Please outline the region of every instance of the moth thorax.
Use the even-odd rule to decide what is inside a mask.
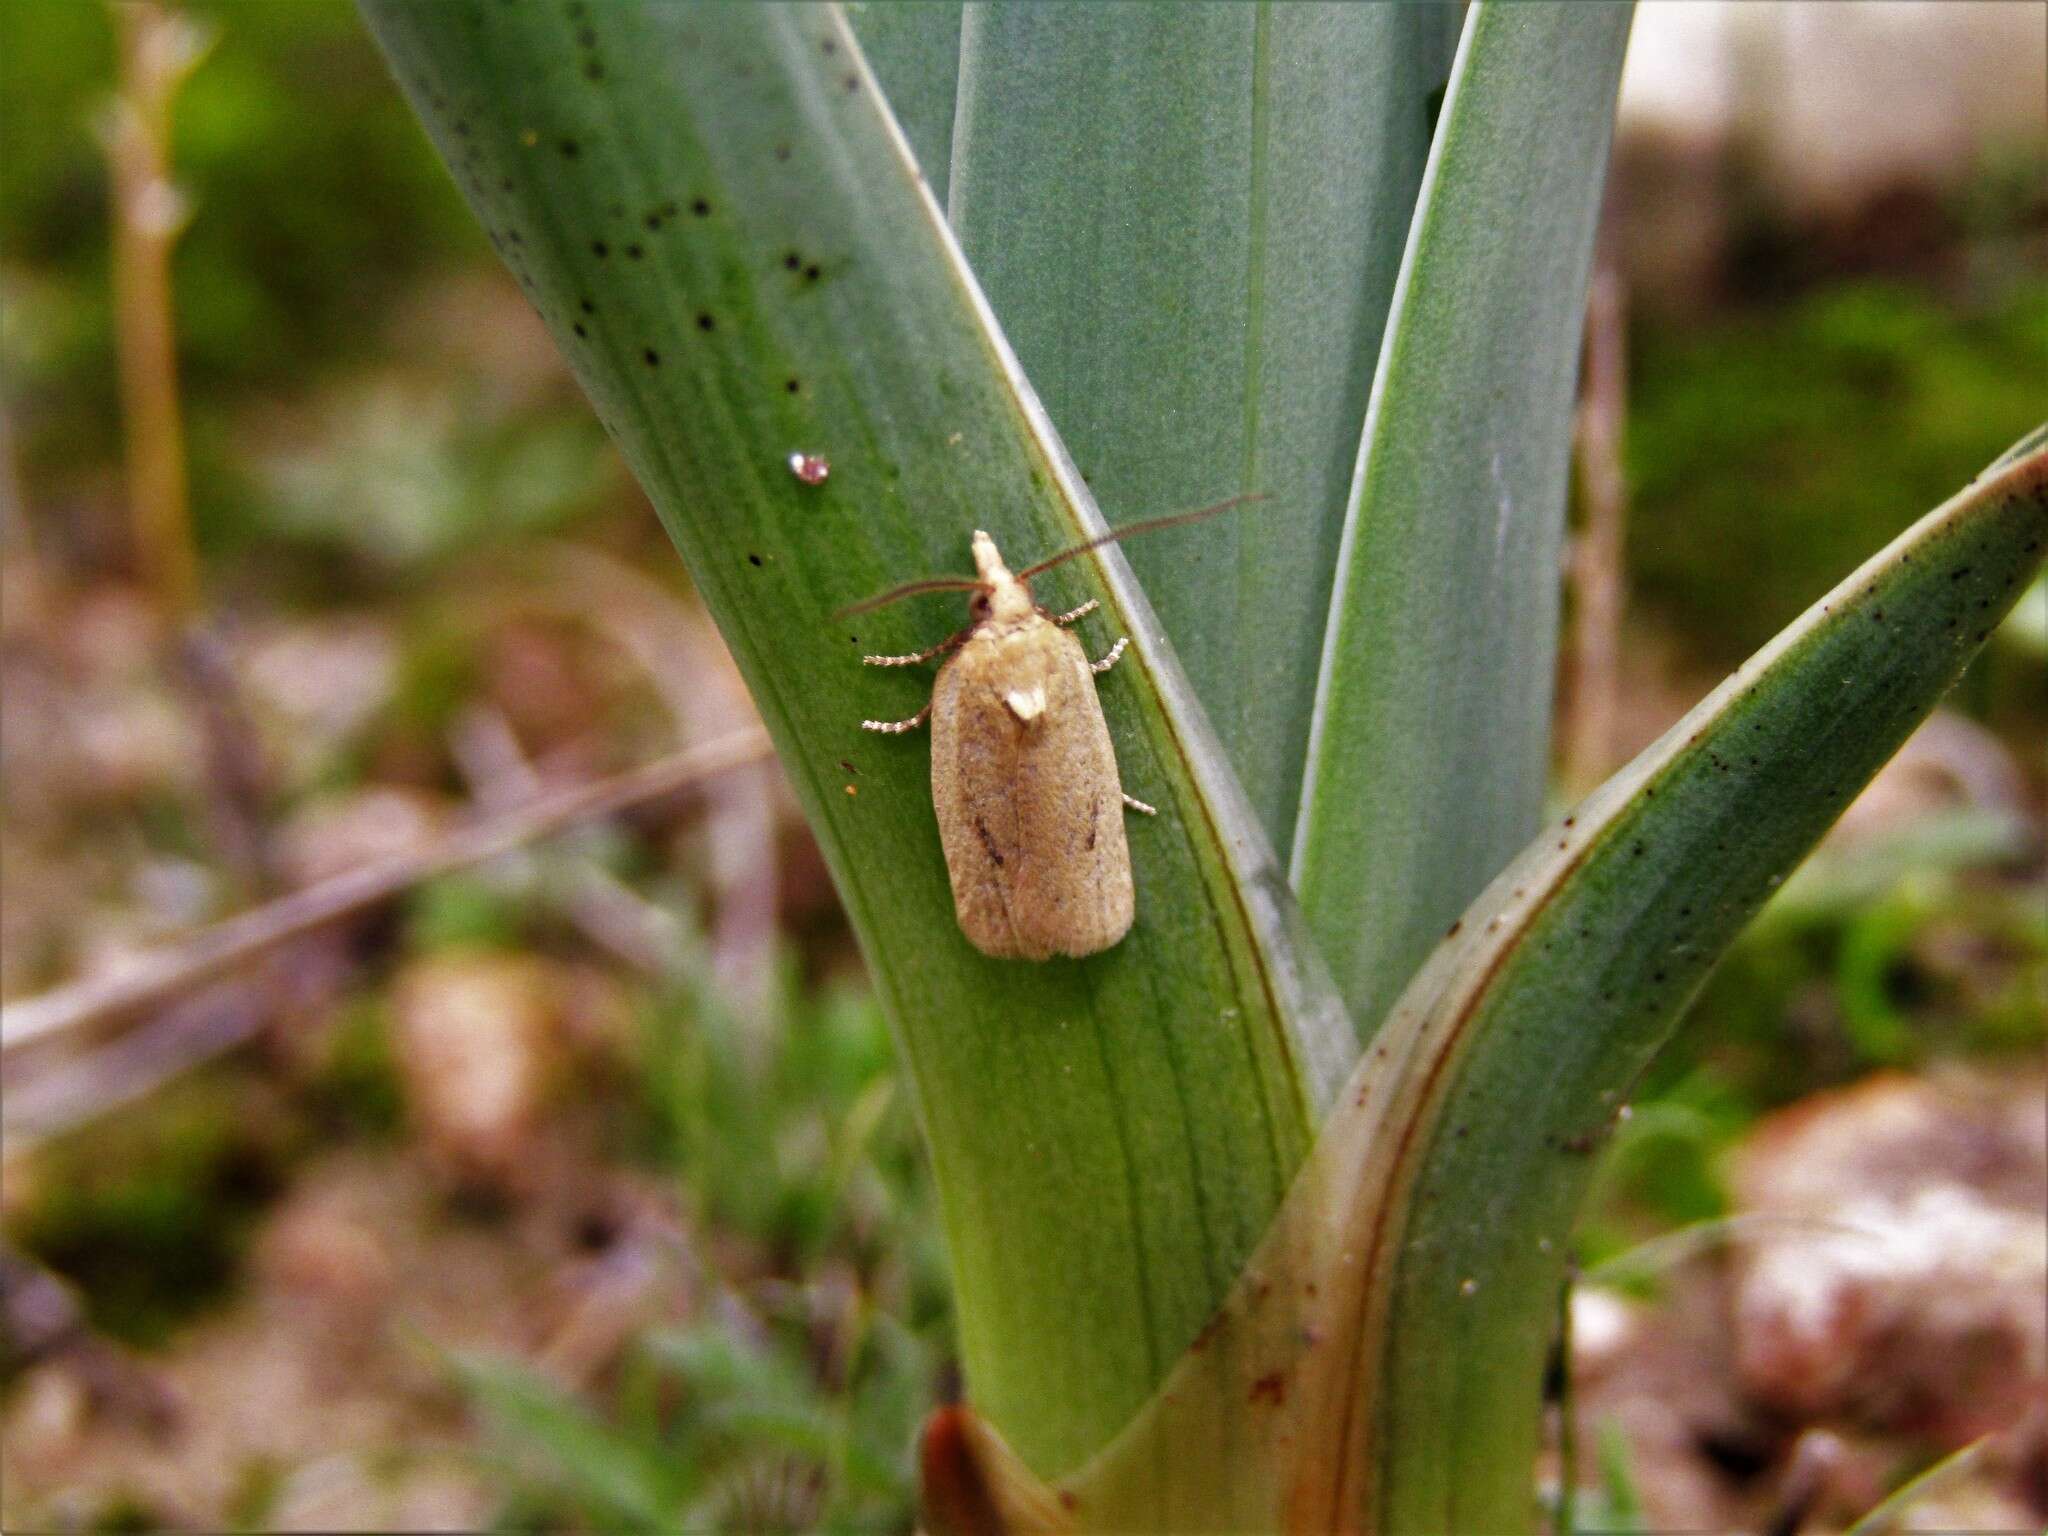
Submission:
[[[1046,688],[1041,684],[1027,689],[1012,689],[1004,695],[1004,703],[1012,715],[1022,724],[1028,726],[1036,724],[1046,713],[1048,702]]]
[[[1034,605],[1027,585],[1009,571],[991,537],[984,531],[977,530],[973,536],[972,549],[979,579],[987,585],[988,617],[995,622],[1007,622],[1024,618],[1034,613]]]

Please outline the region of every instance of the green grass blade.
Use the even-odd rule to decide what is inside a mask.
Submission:
[[[916,4],[895,0],[863,0],[846,8],[863,52],[889,100],[891,110],[911,146],[928,188],[943,209],[947,198],[959,68],[962,5],[959,0],[917,0]]]
[[[680,1511],[696,1493],[701,1477],[685,1457],[618,1431],[554,1381],[521,1362],[479,1354],[459,1354],[450,1359],[454,1374],[485,1420],[499,1451],[517,1464],[522,1475],[547,1486],[602,1525],[645,1530],[675,1528]]]
[[[1630,12],[1624,5],[1480,2],[1470,9],[1376,377],[1341,558],[1292,859],[1293,882],[1362,1030],[1374,1029],[1441,931],[1536,828],[1545,782],[1571,415],[1586,282]]]
[[[1912,1505],[1972,1469],[1983,1457],[1993,1438],[1988,1433],[1944,1456],[1902,1485],[1861,1517],[1845,1532],[1843,1536],[1887,1536],[1899,1529]]]
[[[970,7],[964,32],[950,215],[996,312],[1082,472],[1114,522],[1263,490],[1272,498],[1184,540],[1135,540],[1127,552],[1276,849],[1291,838],[1337,547],[1375,355],[1455,38],[1456,8],[1442,5],[1259,5]]]
[[[1099,529],[1095,513],[989,317],[835,8],[617,3],[510,7],[481,0],[365,0],[366,14],[457,180],[549,326],[655,505],[746,677],[843,895],[914,1083],[937,1179],[957,1294],[961,1347],[973,1396],[1035,1466],[1056,1471],[1091,1451],[1131,1414],[1210,1313],[1281,1200],[1350,1047],[1348,1022],[1297,930],[1299,917],[1138,589],[1115,550],[1059,568],[1038,595],[1062,606],[1098,595],[1105,613],[1081,626],[1092,649],[1128,630],[1134,651],[1100,686],[1127,787],[1162,810],[1131,828],[1140,917],[1125,943],[1084,963],[1004,964],[979,957],[957,931],[933,818],[924,740],[861,733],[859,719],[910,716],[929,694],[929,673],[863,669],[860,654],[915,650],[963,622],[959,594],[925,598],[844,623],[833,612],[896,582],[966,568],[968,530],[986,526],[1019,561]],[[804,485],[785,464],[792,451],[829,456],[830,479]]]
[[[1711,966],[1858,791],[1942,697],[2048,554],[2048,449],[2038,448],[1979,479],[1858,570],[1615,778],[1547,832],[1488,889],[1410,989],[1373,1048],[1388,1045],[1396,1107],[1376,1139],[1389,1193],[1376,1228],[1388,1286],[1378,1331],[1385,1530],[1509,1530],[1525,1525],[1541,1407],[1538,1390],[1571,1223],[1600,1144]]]

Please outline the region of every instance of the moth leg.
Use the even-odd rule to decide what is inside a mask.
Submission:
[[[1131,796],[1127,793],[1122,793],[1122,801],[1126,807],[1146,815],[1157,815],[1157,808]]]
[[[1097,674],[1105,672],[1114,666],[1125,650],[1129,642],[1127,636],[1118,639],[1109,652],[1099,661],[1090,664],[1090,670]]]
[[[1076,621],[1099,608],[1099,600],[1091,599],[1081,605],[1063,614],[1055,615],[1047,614],[1053,623],[1064,626]]]
[[[925,723],[931,712],[932,707],[929,702],[915,716],[896,722],[886,722],[871,720],[861,721],[861,729],[886,734],[902,734],[918,728]]]
[[[958,647],[972,631],[962,630],[933,646],[917,653],[896,656],[870,655],[861,657],[864,664],[888,667],[915,665],[927,661]]]

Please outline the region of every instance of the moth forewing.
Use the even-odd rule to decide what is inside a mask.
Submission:
[[[958,920],[968,939],[990,956],[1036,960],[1093,954],[1121,941],[1133,921],[1134,895],[1116,761],[1089,663],[1079,641],[1036,612],[984,622],[940,671],[932,702],[934,803]]]
[[[1120,639],[1102,661],[1091,665],[1077,640],[1059,627],[1094,610],[1092,601],[1056,618],[1035,607],[1028,577],[1123,536],[1184,524],[1258,497],[1242,497],[1199,511],[1149,520],[1093,538],[1013,575],[986,531],[973,534],[974,579],[944,577],[915,580],[841,612],[864,612],[925,591],[972,589],[970,629],[922,652],[862,658],[873,666],[910,665],[958,647],[942,666],[929,705],[907,720],[863,720],[863,729],[902,734],[931,719],[933,796],[958,922],[971,942],[992,957],[1040,960],[1090,955],[1119,943],[1134,920],[1134,888],[1122,813],[1126,807],[1153,815],[1153,808],[1124,794],[1093,676],[1113,665],[1129,642]]]

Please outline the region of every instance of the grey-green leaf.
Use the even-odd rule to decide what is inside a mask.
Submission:
[[[1625,4],[1481,1],[1470,9],[1375,379],[1340,560],[1291,864],[1295,887],[1362,1031],[1372,1031],[1442,930],[1535,829],[1545,789],[1571,416],[1587,276],[1630,12]]]
[[[892,112],[910,144],[928,186],[943,209],[947,198],[959,68],[962,5],[960,0],[858,0],[846,9],[862,50],[887,96]]]
[[[1127,551],[1275,847],[1290,841],[1339,535],[1380,335],[1454,42],[1457,7],[1445,5],[976,5],[966,15],[949,213],[996,312],[1082,472],[1115,523],[1259,490],[1272,498],[1184,540],[1136,540]]]
[[[925,741],[863,733],[861,719],[911,716],[930,694],[930,672],[864,669],[860,655],[927,646],[963,622],[959,594],[928,597],[845,622],[834,611],[903,580],[965,569],[969,530],[985,526],[1017,560],[1049,552],[1100,524],[993,325],[836,8],[631,2],[511,7],[479,0],[366,0],[364,11],[459,183],[550,328],[660,513],[747,680],[838,884],[897,1032],[931,1149],[955,1280],[961,1348],[974,1398],[1037,1469],[1054,1472],[1089,1454],[1123,1423],[1213,1309],[1286,1189],[1350,1047],[1349,1026],[1311,951],[1291,938],[1292,901],[1136,587],[1114,551],[1048,575],[1038,596],[1061,607],[1098,595],[1105,611],[1081,627],[1092,650],[1128,630],[1134,650],[1100,685],[1125,785],[1162,811],[1131,826],[1139,918],[1125,942],[1082,963],[1000,964],[975,953],[956,927],[933,815]],[[822,484],[792,473],[793,453],[830,462]]]
[[[1373,1147],[1389,1193],[1362,1246],[1364,1263],[1381,1266],[1378,1341],[1366,1367],[1380,1443],[1379,1528],[1390,1531],[1511,1530],[1527,1526],[1541,1408],[1537,1384],[1551,1339],[1570,1227],[1597,1149],[1711,965],[1859,790],[1933,708],[2048,556],[2048,447],[1998,464],[1852,575],[1615,778],[1537,840],[1485,893],[1410,988],[1372,1048],[1402,1103]]]

